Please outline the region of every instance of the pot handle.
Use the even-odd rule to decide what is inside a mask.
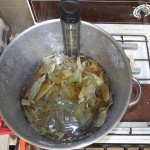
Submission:
[[[129,103],[128,107],[131,107],[135,105],[139,102],[141,98],[141,94],[142,92],[140,83],[136,78],[132,77],[133,84],[136,84],[137,86],[136,91],[137,89],[137,93],[133,101]]]
[[[63,37],[64,42],[65,54],[69,56],[78,56],[80,49],[80,4],[78,0],[61,0],[60,3],[60,7],[61,21]]]
[[[74,23],[74,24],[79,22],[80,20],[80,4],[78,0],[61,0],[60,3],[60,14],[61,14],[60,16],[62,21],[64,21],[64,22],[69,24],[70,23]]]

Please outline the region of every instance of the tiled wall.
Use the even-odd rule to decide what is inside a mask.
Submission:
[[[18,33],[33,25],[33,21],[27,4],[26,0],[0,0],[0,18],[2,18],[10,27],[13,34]]]

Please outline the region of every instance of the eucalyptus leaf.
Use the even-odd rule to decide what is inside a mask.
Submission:
[[[84,109],[78,108],[74,114],[77,119],[80,123],[82,125],[89,121],[91,119],[92,115],[91,111],[89,110],[91,109]]]
[[[45,95],[45,99],[47,100],[47,99],[51,93],[52,93],[55,88],[56,90],[55,83],[53,83],[51,88],[47,91]]]
[[[42,97],[53,87],[54,83],[50,84],[45,84],[42,86],[41,87],[40,91],[38,92],[35,98],[36,102],[37,101]]]
[[[52,82],[58,84],[62,83],[61,82],[61,79],[63,79],[59,76],[57,76],[50,72],[48,73],[48,77],[51,81]]]
[[[82,103],[85,99],[86,97],[86,87],[84,86],[82,86],[82,88],[80,92],[79,97],[80,101],[79,99],[78,104]]]
[[[22,99],[21,104],[24,106],[30,106],[31,105],[31,101],[24,99]]]
[[[39,91],[41,86],[45,80],[46,79],[46,75],[45,75],[40,78],[39,79],[39,80],[34,83],[29,94],[29,95],[28,99],[32,101],[35,97],[36,95]]]
[[[49,55],[45,57],[42,59],[43,64],[46,64],[50,62],[51,58],[52,58],[56,55]]]
[[[54,55],[50,55],[43,58],[40,67],[35,74],[36,82],[26,91],[28,92],[23,92],[21,104],[22,104],[29,122],[35,130],[42,135],[47,137],[56,142],[69,142],[76,139],[76,135],[83,136],[83,133],[90,131],[94,127],[101,127],[107,117],[108,109],[113,102],[112,98],[112,94],[109,81],[107,76],[102,69],[97,63],[90,59],[84,56],[79,56],[76,58],[70,57],[63,54],[56,54]],[[91,127],[87,126],[92,121]],[[81,127],[84,131],[81,131]]]
[[[99,86],[103,84],[104,82],[102,78],[94,74],[92,74],[94,78],[94,80],[97,86],[98,85]]]
[[[100,86],[100,88],[102,92],[104,101],[107,102],[110,98],[110,94],[108,86],[104,83]]]
[[[56,54],[55,56],[55,60],[57,65],[61,65],[67,58],[68,57],[62,54]]]
[[[63,71],[63,72],[66,77],[70,77],[72,74],[71,67],[69,67],[69,68]]]
[[[77,63],[78,69],[82,70],[82,66],[81,62],[80,57],[77,57]]]
[[[97,118],[98,118],[94,126],[97,127],[101,127],[104,123],[106,119],[107,115],[107,109],[104,109],[100,111]]]
[[[25,113],[27,117],[31,124],[32,123],[33,125],[33,123],[35,119],[35,118],[31,111],[25,110]]]
[[[81,66],[82,66],[82,70],[83,72],[86,66],[86,61],[84,61]]]
[[[53,63],[50,68],[50,72],[54,72],[56,65],[57,64]]]
[[[96,87],[94,82],[91,82],[87,85],[86,90],[86,98],[88,99],[92,99],[94,97],[95,99],[95,95]]]
[[[58,136],[58,140],[62,139],[65,133],[61,132],[57,132],[54,134]]]
[[[82,71],[79,69],[77,69],[72,75],[69,80],[70,83],[75,82],[77,82],[81,84],[82,80]]]
[[[58,105],[59,105],[70,113],[74,113],[78,107],[78,105],[71,102],[67,100],[62,100],[61,98],[58,102],[57,100]]]

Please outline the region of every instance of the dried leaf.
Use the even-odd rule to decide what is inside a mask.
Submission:
[[[50,55],[42,59],[42,65],[37,72],[38,73],[37,78],[38,80],[33,84],[32,88],[27,90],[29,94],[23,93],[22,104],[28,119],[32,127],[36,129],[39,133],[50,138],[55,141],[68,140],[68,137],[72,137],[69,139],[74,139],[74,134],[76,137],[76,130],[80,127],[86,125],[87,127],[87,122],[93,121],[91,128],[94,126],[94,122],[93,118],[97,119],[95,123],[95,127],[99,127],[103,125],[107,115],[107,111],[112,102],[111,95],[109,89],[109,82],[108,78],[104,76],[101,67],[95,62],[89,59],[84,56],[77,57],[77,61],[75,58],[66,56],[62,54],[57,54],[53,55]],[[28,95],[27,98],[23,96]],[[108,83],[107,85],[106,80]]]
[[[51,58],[52,58],[56,55],[49,55],[47,56],[42,59],[42,63],[45,64],[49,64]]]
[[[62,139],[65,133],[61,132],[57,132],[54,134],[58,136],[58,140]]]
[[[79,69],[77,69],[72,75],[69,80],[69,83],[76,82],[81,84],[82,80],[82,71]]]
[[[77,65],[80,70],[82,70],[82,66],[80,58],[81,57],[77,57]]]
[[[103,84],[104,82],[102,77],[100,76],[101,77],[96,76],[98,75],[92,74],[94,78],[94,80],[97,86],[98,85],[99,86]]]
[[[69,101],[60,99],[57,103],[59,104],[57,105],[59,105],[70,113],[71,113],[71,114],[75,112],[78,107],[78,105],[73,103]]]
[[[24,106],[30,106],[31,105],[31,101],[24,99],[22,99],[21,104]]]
[[[110,98],[110,94],[108,86],[104,83],[100,86],[100,90],[101,89],[104,101],[107,102]]]
[[[55,86],[54,82],[52,87],[53,88],[51,88],[46,92],[45,96],[45,100],[47,100],[49,96],[53,91],[54,90],[55,90],[54,84]]]
[[[54,83],[50,84],[45,84],[41,86],[40,90],[37,94],[35,98],[36,102],[37,101],[42,97],[53,87]]]
[[[53,134],[58,131],[56,129],[52,129],[49,131]]]
[[[39,80],[34,83],[29,94],[29,95],[28,99],[32,101],[35,97],[36,95],[39,91],[41,86],[45,80],[46,79],[46,75],[42,76],[44,77],[39,78]]]
[[[55,60],[57,65],[61,65],[67,58],[68,57],[62,54],[55,54]]]
[[[62,77],[61,76],[57,76],[50,72],[48,74],[48,78],[50,79],[52,83],[60,84],[61,82]]]
[[[91,119],[92,115],[91,111],[89,110],[91,109],[85,109],[85,107],[81,109],[81,107],[79,107],[74,114],[77,119],[80,123],[82,126],[84,124]],[[80,106],[82,104],[81,102]]]
[[[66,77],[70,77],[72,74],[71,68],[70,66],[67,70],[63,70],[63,72],[65,76]]]
[[[99,66],[98,64],[91,60],[90,59],[91,63],[88,67],[88,70],[93,73],[97,75],[99,75],[102,70]]]
[[[43,128],[40,130],[42,136],[43,135],[47,132],[47,129]]]
[[[32,123],[33,125],[35,118],[31,111],[25,110],[24,110],[27,117],[31,124]]]
[[[54,72],[56,65],[57,64],[53,63],[50,68],[50,72]]]
[[[87,85],[86,90],[86,98],[89,99],[95,98],[95,95],[96,87],[94,83],[95,82],[91,82]]]
[[[98,118],[94,126],[97,127],[101,127],[104,123],[106,119],[107,115],[107,109],[103,108],[102,108],[99,113],[97,118]]]
[[[82,88],[80,92],[79,97],[80,101],[79,99],[78,104],[82,103],[85,99],[86,95],[86,87],[82,86]]]
[[[81,65],[81,61],[80,57],[77,57],[77,63],[78,69],[79,69],[83,72],[86,66],[86,61],[84,61]]]

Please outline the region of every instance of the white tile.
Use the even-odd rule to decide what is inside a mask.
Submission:
[[[147,49],[146,44],[145,42],[138,42],[137,41],[138,47],[138,49],[136,50],[126,49],[125,52],[127,55],[127,56],[131,56],[132,54],[134,60],[135,59],[148,59]],[[136,42],[132,42],[132,43],[136,43]]]

